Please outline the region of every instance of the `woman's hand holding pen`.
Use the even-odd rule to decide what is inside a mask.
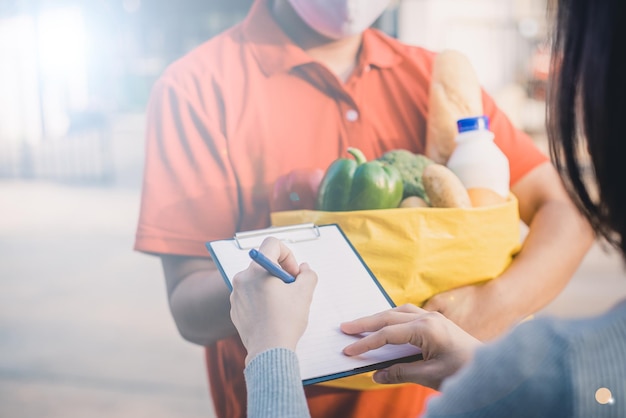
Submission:
[[[411,382],[438,389],[444,379],[454,374],[471,359],[476,348],[481,345],[480,341],[470,335],[438,312],[429,312],[415,306],[407,304],[387,311],[341,324],[341,329],[344,333],[352,335],[370,332],[372,333],[345,348],[344,353],[351,356],[359,355],[387,344],[400,344],[409,343],[421,348],[424,361],[397,364],[378,371],[374,374],[374,380],[379,383],[387,384]]]
[[[246,364],[259,353],[274,347],[282,347],[294,350],[308,323],[309,310],[313,294],[317,281],[317,276],[306,263],[299,265],[290,250],[280,240],[273,238],[266,238],[261,245],[259,251],[297,279],[294,283],[286,283],[271,274],[255,262],[251,262],[247,269],[237,274],[232,280],[233,290],[230,297],[231,305],[231,318],[238,331],[247,350]]]

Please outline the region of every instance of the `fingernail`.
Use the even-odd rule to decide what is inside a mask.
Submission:
[[[377,383],[383,384],[388,383],[388,371],[386,370],[380,370],[376,372],[375,372],[373,376],[373,380]]]

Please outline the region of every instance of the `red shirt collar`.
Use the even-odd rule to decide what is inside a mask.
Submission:
[[[242,24],[242,31],[244,39],[249,45],[263,72],[268,76],[280,72],[287,71],[297,66],[313,62],[313,59],[287,36],[274,19],[270,10],[272,0],[255,0],[246,18]],[[402,60],[387,41],[385,36],[378,31],[369,29],[364,32],[359,63],[359,67],[363,68],[368,65],[373,67],[386,68],[398,63]]]

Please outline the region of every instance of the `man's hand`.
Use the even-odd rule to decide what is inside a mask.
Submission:
[[[280,241],[274,238],[266,238],[258,250],[278,264],[289,273],[296,277],[296,281],[288,284],[270,274],[253,261],[247,269],[237,274],[233,279],[233,290],[230,297],[231,307],[231,318],[239,333],[243,343],[247,350],[246,364],[258,354],[270,348],[282,347],[294,350],[307,326],[310,306],[317,280],[317,276],[305,262],[299,266],[290,250]]]
[[[377,383],[388,384],[411,382],[438,389],[444,379],[454,374],[471,359],[475,350],[482,343],[437,312],[428,312],[413,305],[408,304],[371,316],[341,324],[341,331],[350,335],[373,332],[343,349],[345,354],[351,356],[359,355],[387,344],[402,344],[409,343],[421,349],[424,360],[411,363],[396,364],[388,368],[377,371],[374,375],[374,379]]]
[[[505,332],[517,318],[508,314],[506,308],[500,306],[501,298],[497,298],[496,283],[485,283],[487,284],[465,286],[440,293],[431,297],[423,307],[427,311],[439,312],[459,326],[468,333],[481,340],[488,340]]]

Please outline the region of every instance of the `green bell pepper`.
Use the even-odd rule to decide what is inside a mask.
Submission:
[[[343,211],[396,208],[401,201],[403,193],[403,186],[402,179],[398,170],[383,162],[376,160],[368,162],[362,152],[355,148],[348,148],[348,151],[355,159],[341,158],[334,161],[327,170],[321,182],[317,196],[316,209],[324,211]]]

